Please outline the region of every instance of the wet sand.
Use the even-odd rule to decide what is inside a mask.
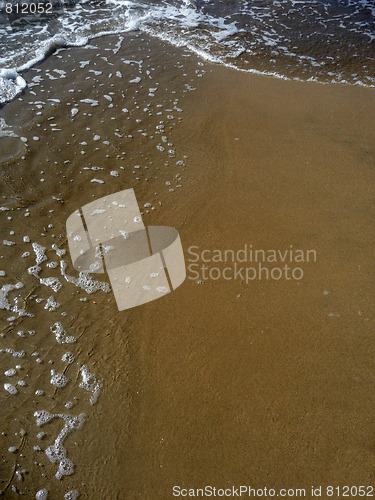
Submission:
[[[151,39],[151,67],[166,61],[165,69],[156,76],[164,102],[181,97],[181,122],[165,120],[174,155],[156,150],[154,141],[135,132],[140,128],[154,129],[158,115],[143,116],[144,123],[127,125],[121,108],[132,106],[133,89],[127,84],[121,97],[121,78],[112,90],[103,73],[95,84],[116,92],[115,106],[97,114],[98,107],[78,112],[71,122],[68,91],[73,80],[47,81],[65,114],[44,108],[37,128],[34,115],[15,102],[3,110],[9,123],[12,110],[17,111],[31,146],[25,160],[16,159],[4,167],[2,190],[14,218],[1,224],[6,239],[12,227],[20,239],[24,233],[45,246],[56,242],[66,249],[64,223],[72,211],[96,197],[133,186],[140,206],[149,201],[157,208],[143,215],[146,225],[171,225],[179,231],[187,260],[190,245],[205,249],[241,249],[245,244],[264,249],[315,249],[317,261],[303,264],[304,275],[302,280],[207,280],[187,279],[181,287],[161,299],[128,311],[118,312],[112,295],[98,292],[83,303],[78,300],[85,293],[66,283],[56,297],[68,316],[59,320],[78,338],[77,359],[104,382],[98,402],[91,407],[79,400],[69,413],[87,412],[85,426],[65,442],[69,456],[75,464],[75,473],[60,482],[53,477],[57,467],[43,454],[38,454],[39,466],[24,452],[30,472],[24,484],[32,492],[44,486],[59,498],[71,487],[81,491],[82,498],[171,499],[173,485],[192,488],[210,485],[220,488],[245,485],[261,488],[305,488],[309,499],[311,486],[371,485],[375,472],[374,430],[374,283],[373,174],[375,134],[373,89],[285,81],[238,72],[188,57]],[[5,396],[5,429],[14,430],[14,418],[28,423],[29,445],[35,445],[37,428],[32,414],[37,408],[59,413],[71,386],[33,404],[32,389],[21,409],[13,396]],[[53,358],[56,348],[48,327],[61,314],[45,312],[32,303],[28,307],[38,331],[30,346]],[[46,298],[49,294],[28,276],[23,258],[13,259],[9,276],[18,276],[25,285],[24,294],[37,284],[36,293]],[[111,132],[110,144],[95,152],[90,145],[82,159],[78,142],[89,141],[95,132],[103,137]],[[82,81],[82,99],[95,97],[95,89],[84,83],[85,72],[76,65],[75,82]],[[15,334],[16,327],[6,329],[3,346],[25,344]],[[109,57],[111,61],[144,46],[136,40]],[[90,183],[93,172],[81,169],[88,164],[105,168],[94,173],[105,184]],[[85,48],[67,50],[76,61],[90,59]],[[48,362],[33,379],[48,384]],[[58,67],[53,55],[38,67],[44,71]],[[113,123],[134,138],[113,137]],[[14,457],[5,452],[4,472],[9,475]],[[3,256],[8,261],[20,245],[4,247]],[[95,40],[92,44],[104,51],[111,37]],[[70,132],[78,136],[68,153],[66,142]],[[66,371],[74,383],[78,379],[76,366]],[[179,72],[172,60],[184,61],[185,69]],[[186,82],[197,90],[183,93]],[[149,169],[132,170],[138,162]],[[31,216],[24,219],[25,207],[30,207]],[[109,176],[110,170],[119,170],[119,177]],[[51,199],[51,194],[60,196],[64,203]],[[63,60],[60,68],[74,67]],[[102,61],[93,69],[103,71]],[[201,79],[194,71],[204,69]]]

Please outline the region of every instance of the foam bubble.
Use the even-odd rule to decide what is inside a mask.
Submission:
[[[92,405],[96,403],[99,397],[102,386],[102,382],[96,378],[94,374],[89,372],[87,366],[83,365],[80,369],[81,377],[82,375],[82,380],[79,385],[79,387],[84,389],[92,393],[89,400]]]
[[[92,107],[98,106],[99,104],[100,103],[96,100],[92,99],[83,99],[79,101],[81,102],[91,104]]]
[[[72,336],[68,336],[61,323],[62,322],[56,322],[50,327],[50,331],[55,335],[56,341],[60,344],[64,344],[73,343],[77,340]]]
[[[26,353],[25,352],[24,350],[18,351],[16,351],[10,348],[6,348],[5,351],[6,353],[10,354],[14,357],[19,357],[17,358],[24,357]],[[1,349],[0,352],[3,352],[3,349]]]
[[[63,354],[62,358],[61,358],[63,362],[65,362],[69,364],[73,363],[75,357],[71,352],[67,352]]]
[[[34,414],[35,419],[36,417],[36,425],[39,426],[43,425],[47,423],[54,418],[55,415],[45,410],[40,410],[42,411],[36,411]]]
[[[18,392],[17,388],[13,385],[9,383],[5,383],[4,385],[4,389],[10,394],[12,395],[16,395]]]
[[[9,310],[13,310],[8,300],[7,301],[7,296],[9,292],[23,287],[23,283],[19,282],[14,285],[10,284],[3,285],[1,289],[0,290],[0,308],[3,309]]]
[[[52,261],[48,263],[45,265],[49,268],[53,269],[57,267],[58,267],[58,263],[54,261]]]
[[[104,282],[100,282],[90,277],[89,272],[81,271],[78,278],[66,274],[66,269],[67,265],[65,261],[61,260],[60,263],[60,267],[61,273],[68,282],[72,283],[86,291],[89,295],[99,290],[101,290],[106,293],[110,292],[110,287],[108,283]]]
[[[40,490],[35,494],[35,499],[38,500],[46,500],[48,497],[48,490],[44,488]]]
[[[61,388],[65,387],[69,380],[64,374],[56,372],[53,368],[50,373],[51,373],[51,376],[50,383],[55,386],[59,388]]]
[[[80,494],[79,491],[75,490],[71,490],[64,495],[64,499],[67,500],[76,500]]]
[[[28,268],[28,273],[39,279],[39,272],[43,269],[40,266],[36,265]]]
[[[60,479],[65,475],[71,475],[74,471],[74,463],[66,456],[67,452],[66,448],[62,445],[68,434],[75,429],[80,429],[85,421],[86,415],[82,413],[76,417],[68,414],[51,414],[44,410],[42,411],[38,411],[34,413],[34,417],[36,417],[36,423],[38,426],[43,425],[56,417],[63,419],[65,423],[63,428],[60,432],[52,445],[47,448],[45,452],[52,463],[58,462],[58,469],[55,475],[56,479]]]
[[[16,374],[16,370],[13,368],[6,370],[4,373],[5,376],[10,377],[14,376]]]
[[[52,288],[52,290],[56,292],[60,290],[62,286],[62,284],[58,278],[54,277],[50,277],[46,278],[40,278],[40,283],[48,287]]]
[[[32,243],[32,247],[36,256],[36,264],[38,265],[47,260],[47,256],[45,254],[46,247],[44,247],[36,243]]]
[[[40,279],[39,274],[42,269],[37,263],[35,266],[32,266],[28,268],[28,273],[32,275],[38,279],[41,284],[46,286],[52,288],[52,290],[56,292],[60,290],[62,286],[62,284],[58,278],[54,277],[41,278]],[[39,256],[39,259],[43,257]],[[37,256],[37,260],[38,260],[38,254]],[[46,259],[48,258],[45,255]]]
[[[15,69],[0,69],[0,103],[4,103],[12,100],[27,86],[26,81],[19,75]]]
[[[119,230],[119,232],[123,237],[124,239],[128,239],[129,237],[129,233],[127,231],[123,230]]]
[[[49,311],[55,311],[60,305],[55,299],[53,296],[49,296],[47,300],[45,305],[44,308],[45,309]]]
[[[54,249],[58,257],[60,257],[64,255],[65,255],[66,251],[67,250],[62,249],[59,249],[56,244],[53,244],[52,247],[53,251]]]
[[[95,209],[91,214],[91,215],[95,215],[104,213],[107,211],[104,209]]]

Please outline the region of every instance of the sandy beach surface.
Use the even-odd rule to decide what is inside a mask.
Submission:
[[[326,486],[372,486],[375,476],[374,242],[374,207],[375,111],[374,88],[289,81],[246,73],[205,62],[187,52],[148,37],[128,34],[121,40],[112,36],[93,40],[88,47],[62,49],[23,75],[30,85],[23,95],[0,111],[17,136],[3,140],[1,190],[3,208],[0,239],[16,243],[2,245],[0,268],[6,272],[0,284],[23,282],[23,287],[8,293],[10,304],[19,293],[23,309],[33,317],[2,310],[1,384],[25,380],[15,395],[1,391],[1,488],[7,498],[32,498],[39,489],[46,488],[54,500],[75,489],[85,499],[173,499],[173,485],[181,488],[251,486],[255,488],[306,488],[305,498],[312,498],[311,487],[323,486],[322,498],[328,498]],[[112,294],[99,291],[91,295],[65,280],[60,271],[60,260],[66,261],[68,275],[76,276],[68,253],[59,257],[51,245],[67,250],[65,221],[72,212],[95,198],[133,187],[146,225],[173,225],[180,233],[187,266],[187,281],[162,299],[119,313]],[[315,251],[315,259],[290,264],[303,270],[302,279],[223,278],[222,270],[234,262],[202,262],[202,252],[211,257],[214,250],[241,250],[245,246],[260,249]],[[53,444],[64,423],[59,414],[76,416],[86,414],[84,424],[67,436],[64,444],[75,471],[56,480],[58,462],[52,463],[43,451]],[[56,293],[26,270],[35,264],[34,242],[46,248],[40,277],[56,276],[63,285]],[[96,403],[90,404],[90,393],[79,387],[85,365],[101,389]],[[50,329],[58,321],[77,341],[72,345],[59,345]],[[195,276],[192,247],[201,264],[218,269],[212,277]],[[61,389],[50,383],[52,369],[70,379]],[[35,412],[44,410],[59,416],[37,427]],[[53,312],[43,308],[50,295],[61,305]],[[76,357],[71,364],[60,359],[67,350]],[[24,350],[25,356],[16,358],[5,349]],[[7,378],[4,371],[14,368],[18,374]],[[267,262],[268,269],[281,264]]]

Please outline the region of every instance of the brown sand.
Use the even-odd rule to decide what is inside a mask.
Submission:
[[[118,314],[112,297],[97,297],[100,314],[93,308],[80,312],[72,324],[73,332],[84,332],[84,350],[106,385],[85,427],[84,440],[71,453],[84,498],[161,500],[173,497],[171,487],[230,487],[244,484],[259,488],[306,488],[306,498],[311,498],[311,486],[371,485],[375,476],[374,396],[375,392],[374,289],[374,183],[375,106],[373,89],[285,81],[243,73],[209,64],[196,90],[185,97],[183,120],[170,134],[176,149],[189,155],[182,190],[162,196],[164,208],[147,215],[146,224],[174,225],[180,233],[186,257],[191,244],[203,249],[242,249],[245,243],[256,248],[283,250],[290,247],[317,250],[317,262],[303,265],[303,280],[277,281],[206,280],[202,285],[189,278],[180,288],[162,299]],[[74,190],[60,216],[62,226],[80,195],[82,205],[90,195]],[[135,190],[141,205],[160,181],[150,180],[151,184]],[[121,188],[133,187],[132,180]]]
[[[317,263],[305,266],[305,277],[300,284],[291,281],[242,283],[226,281],[208,282],[200,286],[189,280],[174,294],[131,313],[125,336],[117,340],[129,346],[129,357],[137,360],[133,405],[127,440],[118,437],[116,452],[125,488],[133,498],[172,498],[171,486],[196,487],[208,484],[220,487],[244,484],[282,488],[306,487],[309,498],[311,485],[371,485],[375,471],[373,414],[375,385],[373,331],[374,242],[373,219],[374,102],[372,90],[279,81],[213,67],[194,96],[175,143],[182,141],[190,159],[189,187],[182,190],[173,212],[163,214],[162,223],[173,223],[179,230],[185,246],[196,245],[203,249],[242,248],[245,242],[259,248],[297,248],[317,249]]]

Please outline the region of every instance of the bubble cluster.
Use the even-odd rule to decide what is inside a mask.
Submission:
[[[49,422],[55,418],[60,418],[65,422],[63,428],[58,435],[53,444],[46,449],[46,454],[52,463],[58,463],[58,469],[55,475],[57,479],[61,479],[65,475],[71,475],[74,471],[74,464],[67,456],[67,451],[63,444],[66,437],[73,431],[81,428],[85,421],[86,417],[83,413],[77,416],[74,416],[66,414],[52,414],[47,411],[44,410],[33,413],[35,418],[37,426],[42,426]]]

